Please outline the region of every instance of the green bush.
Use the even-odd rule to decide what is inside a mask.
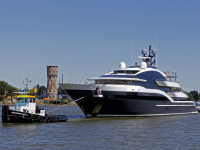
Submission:
[[[1,103],[4,99],[4,97],[2,96],[0,96],[0,101]]]
[[[65,104],[65,99],[62,98],[60,102],[60,104]]]

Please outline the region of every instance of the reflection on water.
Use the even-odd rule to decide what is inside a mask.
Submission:
[[[199,141],[200,131],[199,127],[200,123],[200,115],[186,115],[170,116],[148,117],[108,118],[86,118],[79,108],[76,106],[71,107],[62,107],[51,114],[66,114],[69,119],[67,122],[53,123],[44,123],[22,124],[2,124],[0,120],[1,139],[0,142],[0,148],[7,149],[173,149],[199,149]],[[51,106],[45,108],[49,111],[56,108]]]

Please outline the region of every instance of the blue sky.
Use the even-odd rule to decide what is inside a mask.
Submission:
[[[10,1],[0,0],[0,48],[1,52],[0,67],[0,80],[4,80],[10,84],[19,88],[23,88],[22,80],[24,75],[32,76],[33,81],[29,88],[32,88],[35,84],[46,85],[46,65],[57,65],[59,69],[58,79],[61,79],[61,75],[64,74],[64,79],[84,79],[101,75],[109,70],[118,69],[120,62],[124,61],[129,67],[132,62],[132,38],[133,36],[134,54],[134,62],[142,62],[137,58],[141,53],[142,48],[148,49],[148,45],[152,44],[154,49],[156,46],[156,35],[157,37],[158,63],[158,69],[162,71],[170,71],[177,72],[179,81],[182,88],[187,91],[196,90],[200,91],[200,82],[199,78],[200,72],[199,68],[200,42],[200,21],[199,17],[200,11],[200,1],[194,0],[102,0],[66,0],[60,1],[44,0],[24,1],[26,0]]]

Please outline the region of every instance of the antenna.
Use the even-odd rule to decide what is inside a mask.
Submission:
[[[132,37],[132,66],[133,64],[133,35]]]
[[[149,58],[151,55],[151,49],[152,45],[149,45]]]
[[[157,58],[157,54],[156,57],[156,68],[158,67],[157,63],[158,65]],[[156,51],[157,49],[157,34],[156,36]]]
[[[32,80],[29,80],[28,76],[29,75],[25,76],[25,80],[24,77],[24,73],[23,75],[23,79],[24,89],[26,90],[28,87],[29,81],[31,83]],[[31,77],[32,79],[32,74]]]
[[[22,82],[24,85],[24,73],[23,76],[23,82]]]
[[[29,80],[30,84],[32,80],[32,72],[31,74],[31,79]]]

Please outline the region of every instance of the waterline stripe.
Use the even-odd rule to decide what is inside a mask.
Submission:
[[[158,116],[163,116],[178,115],[185,115],[194,114],[198,114],[198,111],[193,111],[195,112],[191,112],[179,113],[174,113],[160,114],[145,114],[139,115],[141,114],[131,115],[110,115],[104,114],[106,115],[98,114],[97,117],[143,117]]]
[[[184,106],[182,107],[189,106],[196,106],[194,105],[155,105],[158,107],[164,107],[162,106],[166,107],[165,106],[169,107],[173,106],[177,107],[175,106]]]

